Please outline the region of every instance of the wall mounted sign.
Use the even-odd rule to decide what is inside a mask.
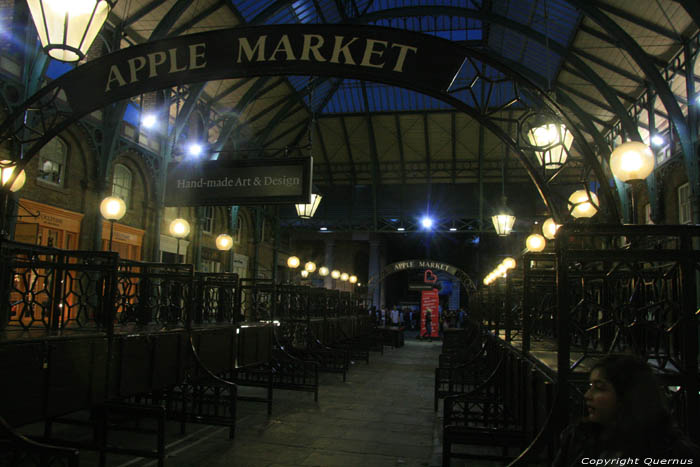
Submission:
[[[309,203],[310,199],[312,178],[312,158],[289,158],[287,159],[269,159],[230,161],[197,161],[192,163],[184,162],[170,164],[166,181],[165,206],[183,206],[269,204]]]

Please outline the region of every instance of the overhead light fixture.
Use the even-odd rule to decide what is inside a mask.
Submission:
[[[149,129],[154,127],[157,122],[157,118],[154,114],[150,113],[145,115],[144,116],[141,121],[142,126],[145,128]]]
[[[316,265],[314,262],[310,261],[309,260],[306,264],[305,262],[304,269],[309,273],[313,273],[316,269]]]
[[[295,205],[298,217],[302,219],[309,219],[313,217],[321,201],[322,197],[320,194],[312,193],[310,203],[300,204]]]
[[[656,147],[658,147],[663,146],[666,141],[662,135],[658,134],[654,134],[651,139],[651,144]]]
[[[349,282],[353,284],[356,284],[358,279],[357,276],[353,275],[352,274],[349,278]]]
[[[290,256],[287,260],[287,266],[292,269],[296,269],[300,264],[300,260],[298,257],[294,256]]]
[[[455,227],[450,227],[449,230],[450,231],[455,232],[453,231],[457,231],[457,228]]]
[[[39,36],[44,51],[52,58],[66,62],[76,62],[84,58],[103,25],[116,1],[108,0],[27,0],[33,21]]]
[[[307,278],[309,275],[309,271],[308,271],[304,269],[305,270],[301,270],[301,275],[303,278]]]
[[[526,242],[526,248],[531,252],[539,252],[543,251],[546,245],[546,240],[541,234],[533,233],[527,237]]]
[[[344,272],[342,274],[341,272],[340,279],[342,281],[348,281],[349,277],[349,274]]]
[[[430,217],[426,216],[424,216],[421,220],[421,224],[423,228],[427,229],[431,229],[433,225],[433,221]]]
[[[340,271],[336,270],[334,270],[331,272],[331,276],[332,278],[337,280],[341,275]]]
[[[327,227],[323,226],[325,227],[320,227],[320,231],[326,231],[328,230]]]
[[[174,237],[180,239],[185,238],[190,232],[190,226],[189,222],[182,218],[178,218],[173,220],[170,224],[169,229],[170,234]]]
[[[558,224],[551,217],[544,221],[542,228],[542,232],[545,238],[549,240],[553,240],[555,238],[557,230],[562,226]]]
[[[198,157],[202,154],[203,150],[203,148],[201,144],[197,143],[192,143],[188,145],[188,153],[189,155],[194,157]]]
[[[622,144],[615,148],[610,157],[610,167],[612,172],[615,177],[624,182],[635,180],[642,180],[648,177],[654,169],[654,155],[651,149],[643,143],[635,141],[630,141]]]
[[[546,123],[532,128],[530,128],[527,133],[528,139],[541,166],[548,170],[554,170],[558,169],[565,164],[573,141],[573,135],[564,124],[552,123]]]
[[[569,211],[572,216],[576,218],[590,218],[598,212],[599,203],[598,198],[594,192],[583,189],[576,191],[570,195],[569,200],[568,198]]]
[[[405,228],[403,227],[399,227],[398,226],[397,231],[405,231]]]
[[[223,251],[227,251],[231,249],[233,245],[233,240],[231,236],[227,234],[221,234],[216,237],[215,242],[217,249]]]
[[[0,162],[0,179],[2,182],[2,188],[7,190],[7,186],[6,186],[11,178],[16,167],[16,163],[14,161],[4,160]],[[9,188],[10,192],[15,192],[22,188],[26,180],[26,175],[24,170],[21,170],[17,175]]]
[[[324,277],[328,275],[329,273],[329,268],[323,266],[319,268],[319,275]]]
[[[502,263],[506,268],[507,269],[511,269],[515,268],[517,264],[515,259],[511,257],[508,257],[504,259]]]

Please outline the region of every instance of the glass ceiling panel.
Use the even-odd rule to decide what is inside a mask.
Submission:
[[[409,90],[377,83],[365,82],[370,110],[372,112],[415,111],[426,110],[448,110],[454,107],[437,99]],[[362,113],[366,112],[362,90],[362,82],[358,80],[345,79],[341,85],[322,110],[324,114],[343,113]]]

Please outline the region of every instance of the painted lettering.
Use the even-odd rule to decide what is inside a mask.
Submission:
[[[381,63],[375,63],[377,64],[371,62],[372,56],[376,55],[380,58],[382,57],[387,46],[389,42],[370,39],[366,39],[366,45],[362,61],[361,62],[361,66],[371,67],[378,68],[382,68],[386,64],[382,61]],[[381,49],[376,49],[374,45],[381,45]]]
[[[113,83],[115,80],[119,87],[123,86],[127,84],[121,73],[116,65],[111,65],[106,86],[105,91],[106,92],[110,91]]]
[[[169,73],[181,72],[187,70],[187,66],[186,65],[181,68],[178,68],[177,63],[177,49],[175,48],[171,48],[170,50],[169,48],[170,64],[170,68]]]
[[[137,72],[144,68],[147,62],[146,58],[142,56],[138,56],[128,60],[127,62],[129,66],[130,74],[130,83],[133,83],[139,81],[137,77]]]
[[[409,51],[417,53],[418,48],[402,44],[392,44],[391,48],[399,48],[399,54],[397,58],[396,63],[392,71],[403,72],[403,68],[405,60]]]
[[[288,37],[285,33],[280,39],[274,50],[270,56],[268,61],[276,61],[276,55],[282,51],[286,56],[285,60],[294,60],[296,59],[290,42]]]
[[[165,63],[167,58],[167,53],[160,51],[162,52],[157,52],[151,53],[147,55],[148,59],[149,67],[149,78],[157,77],[157,67]]]
[[[206,57],[206,43],[197,43],[189,46],[189,53],[190,57],[189,68],[191,70],[196,69],[200,69],[206,67],[207,63],[205,59]]]
[[[300,58],[301,60],[310,61],[309,54],[312,53],[315,61],[321,62],[325,62],[326,60],[321,54],[319,50],[324,44],[324,40],[323,36],[314,34],[305,34],[304,36],[302,52]],[[317,42],[313,43],[314,39]]]
[[[344,58],[344,63],[352,65],[356,64],[351,54],[349,47],[352,43],[358,40],[358,38],[354,37],[344,44],[343,43],[344,36],[335,36],[335,41],[333,50],[332,55],[330,61],[332,63],[340,63],[339,60],[340,55],[342,54]]]
[[[255,47],[251,47],[247,37],[241,37],[238,42],[239,43],[237,63],[241,63],[243,54],[245,54],[247,61],[252,61],[255,53],[257,53],[257,57],[256,61],[265,61],[265,54],[264,56],[265,49],[265,44],[267,36],[265,35],[260,36],[255,44]]]

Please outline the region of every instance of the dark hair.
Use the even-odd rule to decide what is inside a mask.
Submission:
[[[636,356],[628,355],[609,355],[597,362],[590,371],[599,370],[604,378],[610,382],[615,390],[618,408],[615,421],[611,428],[610,437],[624,444],[629,443],[633,444],[660,441],[675,430],[673,420],[664,395],[653,371],[647,363]]]

